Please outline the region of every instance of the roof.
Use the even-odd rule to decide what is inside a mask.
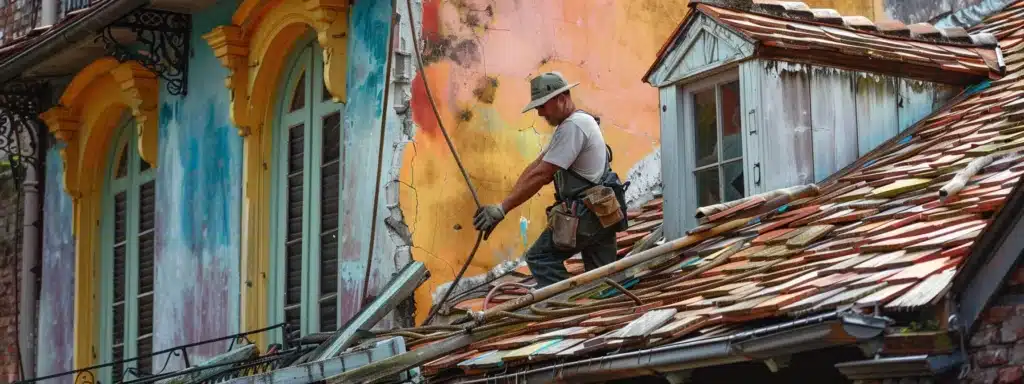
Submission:
[[[952,84],[971,84],[986,78],[997,78],[1004,72],[995,38],[985,31],[967,31],[959,27],[941,28],[925,23],[906,25],[898,21],[887,21],[875,23],[863,16],[844,16],[831,9],[812,9],[802,2],[763,0],[732,2],[722,6],[723,1],[698,1],[690,2],[691,11],[659,50],[656,60],[642,78],[647,81],[666,58],[679,39],[685,34],[690,21],[699,15],[705,15],[757,45],[755,56],[783,60],[797,61],[842,68],[890,74]]]
[[[702,209],[701,225],[687,235],[699,239],[731,222],[743,225],[679,250],[672,258],[636,271],[617,281],[637,298],[626,297],[604,283],[589,291],[586,285],[573,291],[571,305],[550,299],[521,312],[525,328],[477,342],[453,354],[424,365],[424,373],[441,376],[445,371],[471,375],[517,370],[520,365],[553,359],[570,361],[721,336],[819,314],[851,309],[880,316],[928,308],[946,295],[952,281],[1024,173],[1024,59],[1024,33],[1017,27],[1024,24],[1024,4],[1020,0],[978,28],[1001,37],[1008,75],[977,84],[940,109],[821,184],[790,189],[805,192],[795,196],[778,193],[754,196],[722,206]],[[619,235],[621,253],[627,253],[633,239],[647,237],[660,217],[660,200],[654,200],[635,213],[629,232]],[[413,350],[431,343],[408,339]],[[516,298],[514,291],[502,299]]]

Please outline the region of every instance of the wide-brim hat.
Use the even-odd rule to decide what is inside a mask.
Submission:
[[[531,89],[531,100],[522,111],[522,114],[545,103],[552,98],[578,85],[579,81],[569,85],[559,72],[546,72],[531,79],[530,83]]]

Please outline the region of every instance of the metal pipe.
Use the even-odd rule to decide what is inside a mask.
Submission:
[[[0,84],[5,83],[19,76],[26,70],[55,55],[69,46],[86,38],[98,30],[109,25],[134,10],[149,4],[150,0],[120,0],[118,1],[109,1],[95,6],[65,27],[43,35],[40,41],[25,48],[12,57],[0,63]]]
[[[54,25],[57,21],[57,17],[59,4],[59,0],[42,0],[41,2],[40,17],[40,27],[48,27]]]
[[[18,341],[21,353],[20,357],[23,371],[22,379],[35,376],[36,351],[36,305],[38,293],[36,288],[37,270],[40,255],[41,237],[41,212],[42,206],[40,196],[39,170],[44,164],[42,160],[44,144],[39,141],[36,158],[32,163],[25,167],[25,178],[23,182],[23,213],[21,247],[20,285],[18,303]],[[41,124],[31,121],[25,123],[35,125],[37,129],[44,129]]]

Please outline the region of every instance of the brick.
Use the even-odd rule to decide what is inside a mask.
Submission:
[[[985,323],[996,324],[1003,322],[1015,312],[1015,306],[993,306],[985,311],[984,320]]]
[[[998,366],[1006,364],[1009,359],[1008,355],[1009,355],[1007,347],[996,346],[998,347],[988,347],[978,351],[975,355],[975,360],[977,365],[984,368]]]
[[[1020,285],[1024,284],[1024,266],[1017,268],[1007,281],[1007,285],[1013,286]]]
[[[1009,363],[1015,365],[1020,365],[1024,364],[1024,343],[1018,343],[1013,346],[1010,351]]]
[[[1016,315],[1012,316],[1005,320],[1001,326],[1000,339],[1002,343],[1011,343],[1024,338],[1024,315],[1021,315],[1019,309]]]
[[[1019,366],[1013,366],[1015,367],[1002,368],[998,372],[997,384],[1003,384],[1020,383],[1024,377],[1024,372],[1022,372],[1022,368]]]
[[[995,382],[995,381],[998,376],[998,368],[990,368],[980,369],[976,368],[971,371],[969,376],[971,383],[983,383],[987,384]]]
[[[995,324],[983,324],[980,328],[970,339],[970,347],[981,347],[996,344],[999,338],[1000,332],[1000,327]]]

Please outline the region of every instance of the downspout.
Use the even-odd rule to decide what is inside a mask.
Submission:
[[[46,141],[45,126],[36,119],[27,123],[35,126],[37,134],[35,151],[36,155],[31,164],[25,168],[25,178],[23,182],[23,210],[21,255],[20,284],[18,303],[18,328],[23,380],[36,376],[36,364],[38,292],[36,283],[39,276],[39,262],[41,258],[42,226],[42,206],[40,196],[43,190],[44,184],[41,180],[42,170],[45,165],[44,158],[47,145]]]
[[[39,27],[47,27],[51,26],[57,22],[57,17],[59,4],[59,0],[41,0],[40,19],[40,23]]]
[[[148,5],[151,0],[120,0],[116,1],[108,1],[103,5],[95,6],[66,26],[45,33],[40,41],[25,48],[11,58],[0,63],[0,84],[5,83],[19,76],[25,71],[65,49],[72,44],[82,40],[102,28],[108,26],[133,10]],[[46,0],[50,2],[56,2],[56,0]]]

